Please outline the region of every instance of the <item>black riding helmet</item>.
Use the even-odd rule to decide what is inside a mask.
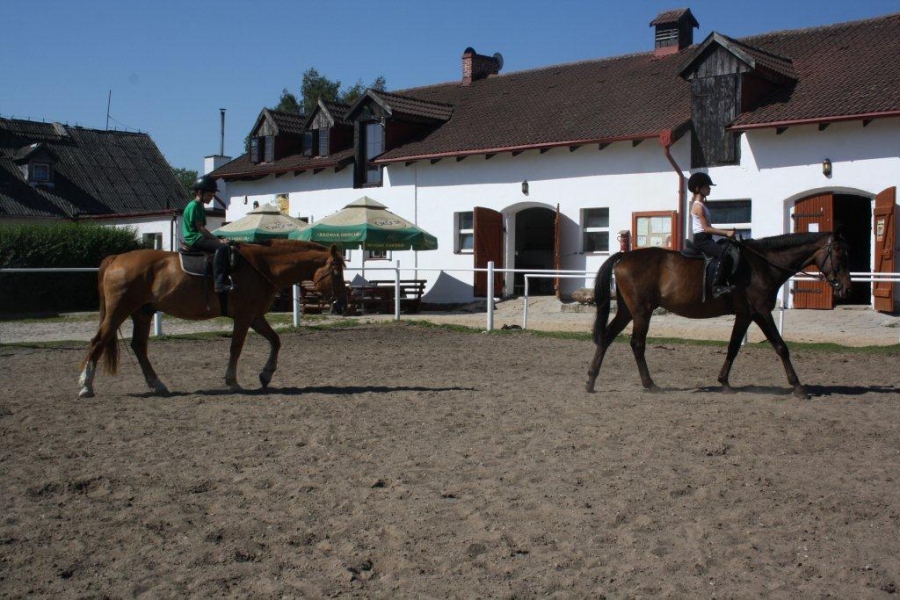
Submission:
[[[700,172],[692,174],[688,181],[688,188],[691,193],[699,193],[700,188],[704,186],[711,186],[715,185],[712,181],[708,174]]]
[[[216,193],[217,191],[217,184],[215,179],[207,175],[202,175],[193,183],[192,190],[196,192],[201,191]]]

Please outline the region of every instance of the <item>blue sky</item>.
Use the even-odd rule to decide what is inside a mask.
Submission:
[[[694,41],[701,41],[713,31],[737,37],[785,29],[806,28],[900,12],[900,0],[757,0],[751,3],[716,0],[539,0],[395,0],[330,2],[246,0],[94,0],[3,0],[0,42],[0,116],[59,122],[99,129],[107,128],[107,103],[111,92],[109,128],[148,132],[172,166],[202,171],[203,157],[218,153],[220,145],[220,108],[226,108],[225,154],[238,157],[243,151],[243,140],[263,107],[276,104],[284,87],[298,95],[302,72],[311,67],[346,88],[360,80],[367,84],[384,75],[389,90],[459,80],[462,52],[470,45],[481,54],[503,53],[504,73],[543,66],[652,50],[653,32],[648,23],[661,11],[688,6],[701,24]]]

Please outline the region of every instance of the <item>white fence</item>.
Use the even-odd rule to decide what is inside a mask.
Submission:
[[[489,262],[486,268],[474,269],[406,268],[401,268],[399,260],[394,267],[368,267],[367,271],[388,271],[394,274],[395,287],[394,292],[394,320],[399,321],[401,317],[401,305],[400,282],[402,271],[446,273],[457,272],[472,274],[484,271],[487,275],[487,294],[486,331],[494,330],[494,312],[495,302],[494,275],[498,273],[523,274],[525,283],[524,291],[522,328],[527,330],[528,320],[529,285],[530,279],[551,278],[583,279],[588,283],[593,280],[595,273],[591,271],[515,269],[496,269],[493,262]],[[0,269],[0,273],[58,273],[97,272],[99,268],[10,268]],[[856,282],[900,282],[900,273],[881,273],[851,272],[851,281]],[[293,326],[299,327],[301,320],[299,284],[293,286]],[[800,274],[791,278],[783,290],[782,299],[786,297],[790,281],[817,280],[817,278]],[[776,309],[780,311],[778,327],[780,333],[784,331],[785,309],[781,300]],[[159,312],[154,317],[154,335],[158,336],[162,335],[162,324]],[[360,268],[346,269],[351,272],[364,271]]]

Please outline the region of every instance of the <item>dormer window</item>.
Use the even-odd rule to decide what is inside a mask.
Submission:
[[[380,122],[374,122],[365,124],[365,153],[364,157],[365,165],[365,177],[364,184],[369,185],[382,185],[382,171],[380,166],[371,164],[372,160],[384,152],[384,128]]]
[[[322,127],[318,129],[318,156],[327,156],[329,153],[329,129],[326,127]]]
[[[35,162],[30,164],[30,174],[29,181],[36,183],[48,183],[51,179],[51,169],[49,163]]]
[[[319,130],[306,130],[303,135],[303,152],[304,156],[311,157],[316,156],[319,149],[319,139],[318,141]]]

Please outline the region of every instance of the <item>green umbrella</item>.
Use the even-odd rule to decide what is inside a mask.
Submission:
[[[404,219],[387,210],[385,206],[374,200],[365,196],[347,205],[344,209],[317,222],[304,229],[291,233],[288,238],[317,242],[325,245],[334,243],[345,249],[362,248],[369,250],[434,250],[438,248],[437,238]]]
[[[276,204],[268,204],[250,211],[247,215],[212,232],[216,236],[229,238],[237,241],[256,242],[272,239],[286,239],[290,233],[309,227],[307,223],[298,219],[282,214]]]

